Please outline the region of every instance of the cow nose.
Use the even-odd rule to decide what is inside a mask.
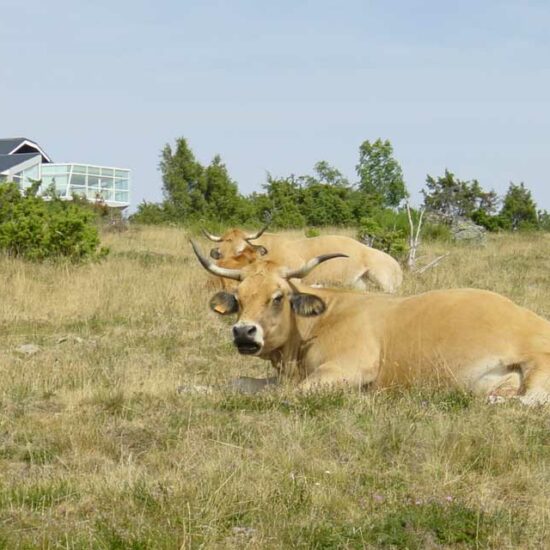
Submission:
[[[233,333],[234,340],[245,339],[253,339],[256,334],[257,330],[255,325],[234,325],[232,329]]]

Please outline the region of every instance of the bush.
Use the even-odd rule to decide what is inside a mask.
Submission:
[[[421,235],[423,240],[428,241],[435,241],[450,242],[452,239],[452,233],[449,225],[442,223],[436,223],[428,221],[424,221],[421,230]]]
[[[406,233],[401,229],[396,227],[392,228],[380,225],[375,219],[362,218],[357,236],[359,240],[372,247],[383,251],[394,256],[402,256],[406,249]]]
[[[304,232],[306,238],[311,238],[320,236],[321,233],[320,233],[319,229],[310,227],[308,228],[306,228]]]
[[[37,186],[30,187],[23,196],[15,183],[2,183],[0,187],[0,249],[12,256],[41,261],[47,259],[66,258],[73,262],[104,257],[109,251],[104,248],[98,249],[100,243],[98,231],[94,224],[96,216],[91,208],[67,201],[63,201],[54,195],[48,201],[36,196]]]

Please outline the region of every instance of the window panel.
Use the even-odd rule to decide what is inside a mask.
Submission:
[[[115,200],[118,202],[128,202],[128,192],[124,191],[116,191],[115,194]]]
[[[106,201],[112,201],[114,197],[114,192],[109,190],[102,190],[100,193],[102,198]]]
[[[73,173],[71,177],[71,182],[70,180],[71,185],[80,186],[85,186],[86,182],[86,176],[82,174],[74,173]]]
[[[102,177],[100,181],[101,187],[102,189],[106,189],[111,190],[114,188],[114,180],[110,178],[108,178]]]
[[[88,177],[88,187],[91,188],[95,189],[99,189],[100,185],[100,179],[98,176],[90,175]]]

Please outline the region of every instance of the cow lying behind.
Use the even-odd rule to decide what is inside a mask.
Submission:
[[[221,267],[243,267],[252,262],[257,255],[264,255],[266,259],[293,269],[298,267],[315,257],[338,250],[347,256],[321,266],[303,279],[306,284],[338,285],[351,286],[361,290],[366,288],[366,281],[370,281],[385,292],[393,293],[401,286],[403,277],[402,270],[398,262],[391,256],[381,251],[367,246],[350,237],[333,235],[329,235],[310,238],[292,239],[281,235],[264,233],[266,227],[251,236],[240,229],[231,229],[219,237],[204,231],[206,237],[220,244],[209,252]]]
[[[240,270],[221,269],[201,254],[196,245],[192,243],[198,259],[207,270],[219,276],[239,280],[239,285],[233,293],[219,292],[210,301],[211,308],[220,315],[237,314],[238,318],[232,329],[234,343],[240,353],[257,356],[270,361],[281,377],[296,381],[302,389],[343,382],[359,387],[368,385],[375,388],[410,384],[418,380],[446,381],[469,389],[478,394],[506,397],[518,396],[526,404],[544,403],[550,399],[550,323],[532,312],[493,292],[473,289],[437,290],[402,298],[378,294],[361,294],[350,291],[311,288],[288,280],[304,277],[319,264],[338,255],[329,255],[315,258],[297,270],[291,270],[262,259]]]

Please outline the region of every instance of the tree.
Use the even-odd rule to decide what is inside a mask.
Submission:
[[[352,224],[354,220],[351,206],[349,200],[349,189],[342,187],[320,183],[312,183],[306,188],[302,190],[302,202],[300,206],[300,210],[304,217],[307,225],[316,226],[323,226],[334,225],[339,226]]]
[[[525,186],[523,182],[518,185],[511,182],[504,198],[502,208],[499,215],[502,224],[504,228],[513,230],[524,229],[535,229],[538,225],[537,208],[530,191]]]
[[[303,176],[299,179],[307,186],[315,184],[322,184],[329,185],[341,188],[350,188],[350,182],[342,174],[339,170],[329,165],[329,163],[325,161],[319,161],[314,166],[314,176]]]
[[[269,173],[267,182],[264,186],[271,206],[272,220],[273,226],[288,228],[295,227],[302,228],[305,224],[305,218],[301,212],[300,207],[302,200],[302,193],[300,185],[294,176],[283,178],[273,178]]]
[[[484,191],[477,180],[467,181],[459,180],[453,173],[446,169],[444,176],[436,178],[428,175],[426,181],[426,189],[422,190],[425,208],[429,211],[438,214],[448,221],[458,218],[470,218],[477,217],[482,220],[495,212],[498,198],[496,193],[492,190],[488,192]]]
[[[159,167],[162,174],[163,186],[163,191],[170,215],[178,220],[185,220],[194,215],[199,217],[204,213],[205,203],[202,188],[204,187],[202,166],[198,163],[184,138],[178,138],[176,142],[176,147],[174,152],[170,145],[166,144],[161,153]]]
[[[358,186],[362,192],[372,198],[372,202],[381,207],[397,207],[408,195],[403,178],[402,170],[399,164],[393,157],[393,149],[389,140],[384,141],[378,139],[373,143],[367,140],[362,143],[359,150],[359,162],[355,168],[360,180]]]
[[[296,180],[301,189],[300,211],[304,217],[306,224],[312,226],[347,225],[353,222],[353,213],[350,200],[351,187],[348,180],[335,168],[331,166],[325,160],[315,163],[314,170],[314,175],[299,176]]]
[[[219,155],[216,155],[209,166],[204,171],[204,199],[206,203],[206,209],[205,214],[208,219],[230,221],[236,223],[240,221],[242,212],[244,207],[243,199],[239,194],[237,186],[230,178],[226,168]]]

